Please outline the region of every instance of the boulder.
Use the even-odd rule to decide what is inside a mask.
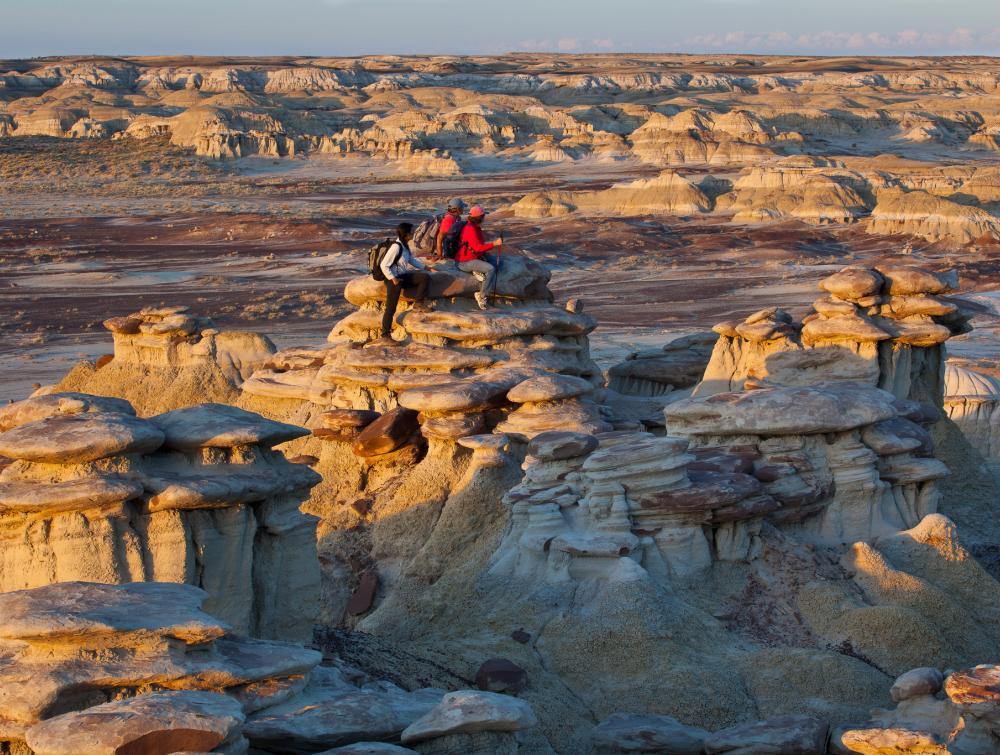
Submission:
[[[368,457],[389,453],[405,445],[418,430],[417,411],[401,406],[387,412],[363,429],[358,435],[353,446],[354,453],[359,456]]]
[[[890,696],[894,702],[898,702],[922,695],[935,695],[942,687],[944,678],[941,672],[935,668],[929,667],[923,667],[914,669],[903,674],[896,679],[890,690]]]
[[[231,696],[210,692],[184,690],[152,693],[124,699],[53,717],[29,728],[24,739],[36,755],[106,755],[132,753],[162,754],[186,751],[208,752],[218,747],[224,748],[242,743],[241,728],[244,716],[240,703]]]
[[[864,755],[888,755],[916,753],[923,755],[948,755],[953,752],[939,735],[930,732],[898,727],[891,728],[857,728],[844,730],[837,738],[837,743],[842,749],[830,752],[841,752],[860,753]]]
[[[34,462],[57,463],[81,463],[128,453],[147,453],[155,450],[163,444],[165,436],[162,431],[153,424],[129,414],[104,412],[97,414],[86,413],[51,416],[21,425],[0,434],[0,455]]]
[[[164,447],[179,450],[212,447],[230,447],[253,444],[269,448],[275,445],[308,435],[309,431],[303,427],[274,421],[230,405],[209,403],[175,410],[151,417],[149,421],[161,430],[165,435]]]
[[[819,286],[822,290],[826,291],[841,299],[854,300],[877,293],[883,285],[883,278],[877,271],[860,267],[845,267],[839,272],[820,281]]]
[[[682,724],[672,717],[663,715],[616,713],[598,724],[593,731],[594,746],[600,750],[615,752],[653,752],[668,755],[701,755],[704,751],[705,740],[710,734],[702,729]]]
[[[785,715],[753,723],[738,725],[712,733],[705,741],[705,752],[709,755],[719,755],[723,753],[730,755],[825,755],[829,728],[828,723],[812,715]]]
[[[530,705],[525,701],[492,692],[462,690],[446,694],[439,704],[426,714],[412,723],[402,732],[401,741],[405,745],[457,733],[494,732],[511,732],[530,728],[538,723]]]
[[[954,270],[946,273],[936,273],[922,268],[910,266],[879,267],[879,271],[884,276],[888,293],[894,296],[901,296],[921,294],[929,294],[934,295],[947,293],[958,288],[958,275]]]
[[[971,668],[959,670],[949,674],[944,683],[944,690],[949,700],[962,711],[991,722],[995,725],[1000,725],[1000,666],[992,665],[982,665]]]

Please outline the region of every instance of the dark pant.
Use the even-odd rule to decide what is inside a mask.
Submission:
[[[389,280],[385,280],[386,292],[386,302],[382,322],[381,333],[382,337],[390,337],[399,299],[403,290],[407,288],[407,297],[412,300],[421,300],[425,298],[430,276],[423,272],[411,272],[401,275],[398,283]]]

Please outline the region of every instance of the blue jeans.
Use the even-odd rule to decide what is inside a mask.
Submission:
[[[497,269],[497,258],[493,255],[487,253],[478,259],[474,260],[459,262],[457,267],[461,270],[468,273],[480,273],[484,275],[480,291],[484,296],[494,291],[496,281]]]

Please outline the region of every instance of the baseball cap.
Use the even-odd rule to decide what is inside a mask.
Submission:
[[[456,208],[457,209],[464,210],[467,206],[465,202],[460,198],[454,197],[449,200],[447,205],[448,209]]]
[[[474,205],[469,211],[469,216],[472,217],[484,216],[488,213],[479,205]]]

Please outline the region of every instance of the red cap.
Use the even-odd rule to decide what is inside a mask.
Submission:
[[[484,216],[488,213],[479,205],[475,205],[470,209],[468,213],[469,217],[475,217]]]

